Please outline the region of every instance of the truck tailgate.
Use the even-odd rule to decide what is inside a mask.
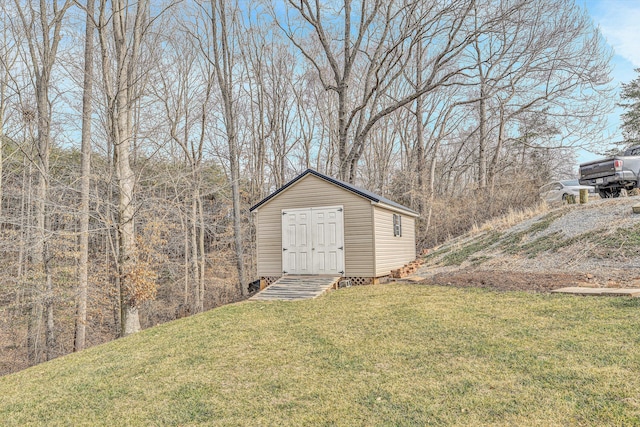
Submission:
[[[584,164],[580,166],[580,177],[584,179],[590,179],[607,176],[613,175],[615,172],[614,163],[614,159],[608,159],[603,161],[595,162]]]

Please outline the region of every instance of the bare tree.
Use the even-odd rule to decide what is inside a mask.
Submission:
[[[7,9],[7,5],[2,4],[0,8],[5,18],[0,24],[0,122],[0,218],[2,214],[3,188],[4,148],[5,138],[7,138],[5,131],[12,86],[14,86],[11,74],[17,62],[18,56],[16,42],[11,39],[17,37],[17,34],[12,34],[9,23],[10,17]]]
[[[229,179],[231,187],[235,254],[237,271],[242,295],[248,295],[248,284],[245,271],[242,226],[242,217],[240,197],[240,147],[238,135],[238,113],[237,108],[238,100],[236,94],[239,89],[237,70],[238,62],[236,57],[238,53],[237,43],[239,39],[238,32],[238,16],[239,10],[237,2],[229,2],[225,0],[211,0],[206,4],[202,3],[201,8],[207,19],[205,33],[200,40],[202,50],[207,60],[213,65],[218,88],[222,101],[222,110],[225,136],[227,144],[229,167]]]
[[[140,51],[144,31],[149,19],[149,0],[141,0],[132,5],[125,0],[112,0],[111,5],[111,16],[114,59],[110,55],[107,28],[107,0],[101,0],[100,6],[98,31],[100,39],[104,87],[108,114],[107,120],[110,138],[113,145],[114,164],[118,194],[118,212],[116,230],[118,245],[117,276],[120,306],[121,336],[128,335],[140,331],[139,305],[145,299],[139,290],[133,273],[135,268],[137,251],[134,224],[135,209],[134,200],[135,177],[130,161],[133,131],[133,112],[137,89]],[[112,60],[115,65],[115,75],[112,75]]]
[[[612,106],[610,102],[611,89],[608,85],[610,52],[586,12],[569,1],[517,3],[506,13],[498,12],[504,19],[481,32],[474,42],[478,87],[478,186],[494,185],[498,166],[506,143],[513,140],[514,122],[520,115],[533,113],[542,117],[549,127],[555,129],[553,138],[540,142],[544,149],[584,145],[586,140],[595,143],[601,136],[604,123],[601,119]],[[475,14],[478,19],[487,20],[487,14],[495,15],[491,4],[487,2],[482,11],[476,9]]]
[[[49,165],[51,146],[51,121],[52,115],[50,94],[51,77],[59,46],[64,15],[72,4],[71,0],[46,2],[41,0],[37,6],[30,1],[23,5],[19,0],[14,0],[26,37],[31,64],[35,78],[35,85],[37,116],[37,150],[36,167],[38,171],[37,177],[36,214],[38,237],[33,255],[34,264],[41,266],[45,283],[44,305],[46,313],[45,331],[46,353],[47,360],[54,358],[55,337],[53,297],[53,281],[50,269],[51,254],[49,252],[47,230],[47,202],[49,194]]]
[[[297,133],[304,130],[300,128],[293,132],[296,114],[300,112],[295,108],[294,87],[296,61],[287,47],[270,30],[268,23],[258,24],[259,28],[245,28],[247,36],[239,46],[244,58],[249,83],[247,96],[253,100],[252,106],[257,109],[257,114],[251,122],[256,122],[258,156],[255,163],[258,173],[264,182],[266,167],[270,170],[270,180],[277,189],[286,183],[290,156],[300,138]]]
[[[364,150],[367,136],[379,120],[423,95],[451,82],[462,70],[454,62],[470,43],[472,31],[467,26],[474,1],[461,0],[445,3],[425,4],[418,2],[384,1],[380,0],[364,1],[354,8],[351,0],[341,1],[339,11],[305,0],[288,2],[288,11],[296,16],[279,25],[316,71],[325,90],[332,91],[338,99],[337,121],[339,168],[339,177],[351,182],[355,181],[357,164]],[[403,72],[416,44],[429,43],[431,55],[423,59],[430,64],[421,85],[406,92],[388,93],[403,76]],[[312,33],[311,41],[298,34]],[[339,27],[341,31],[330,31]]]
[[[85,348],[86,335],[88,276],[89,232],[90,210],[89,204],[91,184],[90,178],[91,170],[91,135],[93,80],[94,38],[95,31],[94,16],[95,4],[94,0],[87,0],[86,7],[83,86],[82,113],[81,150],[81,187],[79,252],[79,275],[74,351],[81,351]]]
[[[190,273],[185,276],[185,286],[189,288],[189,276],[193,284],[193,312],[203,312],[204,305],[206,260],[205,247],[205,222],[202,197],[203,185],[203,169],[204,149],[209,121],[210,104],[214,83],[214,74],[211,69],[212,65],[207,61],[202,61],[196,47],[188,37],[180,37],[191,32],[178,30],[168,42],[173,47],[167,56],[167,69],[160,71],[158,78],[159,84],[158,97],[163,106],[168,125],[168,131],[171,139],[179,148],[189,171],[189,183],[190,191],[188,212],[189,211],[190,228],[185,247],[185,260],[190,266]]]
[[[244,94],[251,100],[247,121],[250,127],[250,147],[248,155],[249,168],[252,172],[251,176],[250,191],[251,199],[256,201],[262,199],[266,194],[266,166],[268,161],[267,156],[267,140],[271,132],[268,126],[267,115],[267,92],[268,88],[266,84],[268,70],[266,64],[267,60],[266,55],[272,44],[268,39],[269,35],[265,34],[269,24],[263,20],[260,14],[256,14],[255,22],[248,19],[243,23],[244,33],[244,41],[240,45],[242,56],[243,64],[247,71],[247,87]]]

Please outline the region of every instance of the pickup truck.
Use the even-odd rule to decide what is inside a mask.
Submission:
[[[580,164],[579,184],[584,185],[590,185],[595,187],[602,198],[613,197],[618,197],[623,189],[630,190],[634,188],[640,188],[640,144],[627,149],[620,155]]]

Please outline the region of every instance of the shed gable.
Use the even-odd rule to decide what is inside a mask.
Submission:
[[[358,277],[375,277],[373,228],[373,213],[371,201],[364,197],[330,182],[314,174],[308,173],[289,184],[279,191],[252,208],[257,211],[256,227],[257,231],[256,241],[258,257],[257,264],[258,275],[262,277],[282,275],[282,211],[288,209],[309,208],[342,205],[344,209],[344,230],[345,276]]]
[[[418,214],[410,209],[384,197],[376,194],[367,190],[362,189],[350,184],[322,174],[312,169],[307,169],[307,170],[250,208],[251,212],[255,210],[288,189],[302,179],[309,175],[315,176],[327,182],[371,201],[392,210],[396,210],[415,217],[419,216]]]

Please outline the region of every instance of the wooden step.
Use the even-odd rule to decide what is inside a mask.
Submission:
[[[263,301],[278,300],[283,300],[290,301],[316,298],[335,286],[341,278],[340,276],[284,276],[249,299],[252,300],[259,300]]]

